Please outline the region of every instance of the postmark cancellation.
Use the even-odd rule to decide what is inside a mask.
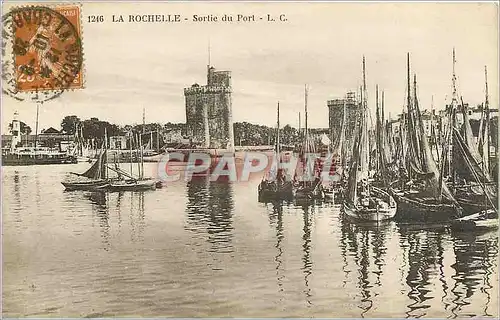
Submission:
[[[3,43],[2,58],[4,65],[3,85],[5,93],[19,100],[32,100],[38,102],[43,102],[55,98],[67,90],[84,88],[83,69],[83,51],[81,21],[81,7],[76,4],[49,4],[18,7],[11,8],[3,17]]]

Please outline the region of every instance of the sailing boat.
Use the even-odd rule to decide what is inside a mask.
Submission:
[[[138,167],[138,177],[134,177],[132,172],[129,173],[122,169],[117,166],[113,167],[107,166],[107,168],[117,173],[119,178],[119,179],[112,181],[108,184],[101,187],[99,189],[112,192],[121,191],[139,191],[155,189],[162,184],[151,178],[144,178],[144,166],[143,155],[144,151],[143,149],[141,135],[137,139],[138,144],[140,147],[140,151]],[[124,175],[127,178],[123,178]]]
[[[88,145],[85,144],[83,136],[83,125],[81,124],[75,124],[75,136],[74,147],[72,151],[72,155],[76,157],[78,163],[79,162],[90,162],[92,161],[89,155]]]
[[[404,156],[405,162],[404,174],[400,176],[399,180],[391,184],[390,191],[398,204],[397,219],[415,222],[448,221],[458,216],[461,211],[460,206],[454,198],[443,179],[444,161],[440,161],[441,167],[439,171],[433,158],[426,136],[419,108],[416,90],[416,75],[414,79],[414,98],[411,97],[410,74],[410,58],[407,54],[407,93],[406,136],[406,152]],[[395,187],[400,181],[401,189]],[[442,154],[444,155],[448,152],[443,148]]]
[[[369,180],[369,170],[370,158],[369,147],[368,124],[368,112],[366,94],[365,58],[363,56],[363,98],[361,108],[360,122],[355,132],[353,153],[350,164],[348,181],[346,193],[344,197],[344,211],[346,215],[357,220],[372,221],[381,221],[390,219],[394,217],[396,213],[397,207],[395,200],[389,193],[380,188],[373,185]],[[380,148],[377,152],[383,152]]]
[[[299,155],[299,160],[301,172],[301,178],[299,174],[294,177],[294,194],[296,199],[301,200],[323,199],[324,197],[323,189],[319,173],[319,166],[318,162],[311,164],[306,157],[310,154],[315,152],[314,143],[309,135],[308,124],[308,114],[307,110],[308,96],[308,89],[306,84],[305,89],[305,121],[304,140],[301,151]],[[312,172],[314,175],[314,179],[312,182],[309,176]]]
[[[72,174],[90,179],[91,180],[72,182],[62,182],[62,183],[66,190],[70,191],[77,190],[96,190],[105,187],[109,184],[109,180],[107,174],[106,166],[107,158],[107,152],[106,148],[101,148],[100,154],[98,156],[97,160],[88,170],[81,174],[70,172]]]
[[[281,168],[281,157],[280,134],[280,126],[279,103],[278,101],[277,111],[276,148],[275,146],[276,159],[271,170],[266,177],[264,177],[258,187],[259,200],[278,199],[293,199],[293,190],[291,181],[288,181],[283,168]]]
[[[489,135],[488,123],[489,113],[488,88],[486,80],[486,94],[485,105],[483,109],[483,115],[480,125],[479,138],[480,147],[474,141],[472,131],[469,120],[467,107],[461,98],[461,109],[464,121],[462,130],[459,130],[455,117],[457,107],[456,98],[455,75],[453,67],[453,99],[450,111],[451,122],[448,129],[452,131],[452,144],[453,156],[449,159],[450,173],[450,187],[454,192],[454,196],[464,210],[464,214],[474,214],[486,210],[492,210],[497,213],[497,189],[493,182],[488,169],[489,165],[488,151],[489,147],[488,141]],[[455,56],[453,50],[453,59],[455,64]]]

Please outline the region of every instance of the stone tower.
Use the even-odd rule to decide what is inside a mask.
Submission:
[[[344,108],[344,102],[346,106],[347,117],[346,138],[349,142],[353,136],[357,121],[360,115],[359,101],[357,101],[355,92],[348,92],[345,97],[345,98],[329,100],[328,99],[327,104],[329,111],[329,127],[333,134],[334,141],[339,137],[342,124]]]
[[[234,150],[234,138],[232,117],[231,76],[230,71],[218,71],[209,65],[207,68],[207,85],[202,86],[195,84],[188,88],[184,89],[185,100],[186,104],[186,116],[187,132],[193,143],[199,147],[227,150],[233,152]]]

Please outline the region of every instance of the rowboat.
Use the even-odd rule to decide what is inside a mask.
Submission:
[[[498,216],[497,211],[492,209],[488,209],[452,221],[451,229],[455,231],[463,231],[485,229],[493,229],[498,228]]]

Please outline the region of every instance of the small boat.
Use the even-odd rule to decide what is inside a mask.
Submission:
[[[294,191],[294,195],[297,200],[305,200],[324,199],[325,194],[320,179],[316,179],[314,182],[310,183],[306,181],[300,182],[297,185]]]
[[[499,223],[497,210],[492,209],[488,209],[457,219],[453,220],[451,224],[451,229],[455,231],[481,230],[488,229],[493,229],[498,228],[498,223]]]
[[[366,92],[365,65],[365,59],[363,56],[363,95],[361,112],[360,117],[360,124],[354,135],[354,143],[352,160],[349,169],[346,193],[343,206],[344,212],[347,216],[356,220],[365,221],[383,221],[391,219],[394,217],[398,208],[397,204],[393,197],[386,191],[378,187],[374,186],[375,182],[370,177],[370,142],[368,134],[368,117],[369,113],[367,105]],[[380,156],[380,163],[383,163],[381,153],[384,151],[377,147],[377,155]],[[378,95],[378,86],[377,89],[377,120],[379,120]],[[380,138],[380,130],[377,130],[377,142],[381,141]],[[381,166],[378,171],[383,172]]]
[[[78,156],[77,155],[76,160],[79,163],[86,162],[91,163],[92,161],[93,160],[89,157],[82,156]]]
[[[65,188],[65,190],[71,191],[80,190],[84,190],[86,191],[99,189],[109,184],[110,180],[108,177],[106,167],[107,158],[107,154],[106,149],[102,149],[100,153],[96,162],[86,171],[82,174],[70,172],[73,174],[85,178],[85,180],[67,181],[61,182]]]
[[[393,197],[383,190],[376,187],[369,187],[369,191],[365,193],[361,192],[360,196],[354,201],[346,200],[343,205],[345,214],[350,217],[358,220],[367,221],[383,221],[391,219],[395,216],[398,207],[396,202]]]
[[[152,190],[156,189],[157,185],[157,181],[150,179],[139,180],[131,179],[112,181],[108,183],[96,188],[98,190],[113,192],[126,191],[137,191]]]
[[[407,134],[405,141],[401,140],[402,150],[407,150],[402,156],[400,167],[401,176],[399,180],[394,182],[390,186],[389,191],[398,204],[398,210],[395,218],[401,222],[424,223],[448,222],[459,217],[462,209],[447,186],[444,180],[444,166],[445,160],[441,159],[439,168],[433,157],[420,110],[417,94],[417,87],[416,76],[414,74],[413,91],[410,82],[410,58],[408,53],[407,60],[407,101],[406,105],[407,111],[406,116],[401,124]],[[443,148],[444,159],[448,152]]]
[[[390,188],[390,192],[398,204],[397,221],[403,221],[420,222],[427,223],[443,221],[449,221],[459,216],[461,209],[460,207],[450,201],[449,202],[444,199],[440,200],[416,190],[408,190],[403,192],[394,188]]]
[[[312,163],[307,159],[308,155],[316,153],[315,142],[309,133],[308,124],[308,86],[306,85],[304,89],[305,101],[305,118],[304,139],[299,151],[299,165],[300,169],[296,171],[293,183],[293,192],[295,199],[299,201],[322,200],[324,199],[324,195],[320,172],[320,159],[317,159]],[[311,172],[314,176],[314,181],[311,176]]]
[[[289,182],[262,180],[258,187],[258,193],[259,199],[268,200],[272,199],[277,200],[285,200],[293,198],[293,188],[291,182]]]
[[[118,176],[118,178],[113,180],[109,180],[109,183],[105,184],[95,189],[102,191],[112,192],[129,191],[138,191],[153,190],[161,186],[161,182],[153,179],[144,177],[143,153],[141,136],[137,135],[136,141],[140,148],[138,170],[138,177],[134,177],[132,170],[133,166],[131,161],[130,172],[128,172],[120,168],[116,161],[114,167],[110,166],[105,166],[110,170],[115,172]],[[132,142],[129,147],[132,148]],[[132,155],[131,151],[130,155]]]
[[[78,190],[89,191],[98,190],[108,185],[109,185],[109,181],[105,179],[101,179],[99,180],[95,180],[79,182],[61,182],[67,191],[73,191]]]
[[[258,193],[259,201],[274,200],[289,200],[293,199],[293,186],[292,182],[287,180],[284,171],[281,167],[280,125],[279,112],[279,103],[278,101],[277,112],[277,127],[275,152],[276,156],[276,161],[268,175],[264,177],[258,187]],[[275,177],[272,176],[276,173]]]

